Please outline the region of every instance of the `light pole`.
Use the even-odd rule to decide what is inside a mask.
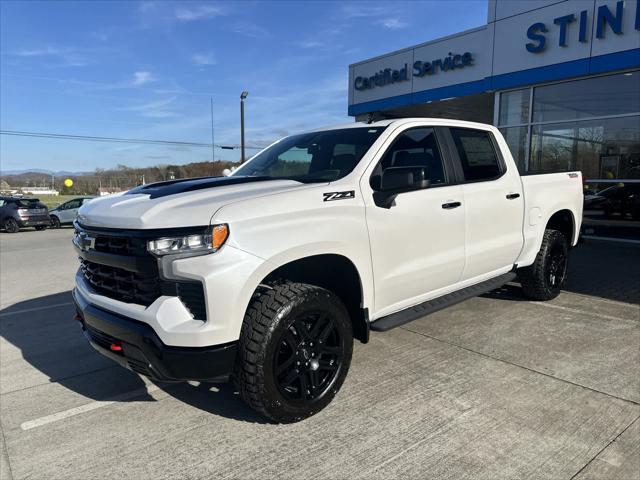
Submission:
[[[248,91],[243,91],[240,96],[240,105],[241,127],[241,163],[244,163],[245,159],[245,148],[244,125],[244,101],[248,95]]]
[[[213,97],[211,97],[211,161],[214,162],[216,161],[216,147],[214,142],[213,131]]]

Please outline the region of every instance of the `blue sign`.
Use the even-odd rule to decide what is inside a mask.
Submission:
[[[354,84],[355,90],[364,90],[371,89],[377,86],[381,87],[386,85],[409,80],[408,73],[408,67],[406,63],[403,68],[396,70],[388,68],[381,70],[373,76],[367,77],[356,77]]]
[[[445,72],[473,65],[473,56],[469,51],[462,54],[454,54],[450,52],[447,57],[430,61],[416,61],[413,65],[413,75],[417,77],[436,74],[440,71]],[[363,77],[359,76],[355,78],[354,85],[355,89],[360,91],[384,86],[395,83],[409,80],[408,64],[405,64],[403,68],[397,69],[385,68],[374,75],[367,77]]]
[[[414,70],[413,75],[418,77],[422,77],[426,75],[432,75],[440,71],[447,71],[462,68],[473,65],[473,58],[471,52],[466,52],[462,55],[449,52],[448,56],[442,59],[437,59],[430,62],[416,61],[413,65]]]
[[[623,30],[624,0],[619,0],[615,6],[615,13],[611,11],[607,5],[600,5],[597,10],[596,15],[595,30],[596,38],[601,39],[605,38],[606,30],[610,29],[615,35],[623,35]],[[555,18],[553,23],[559,27],[559,36],[558,45],[565,48],[568,44],[567,39],[567,34],[572,24],[578,21],[578,41],[582,43],[588,43],[587,35],[589,20],[589,14],[590,10],[582,10],[578,15],[572,14],[562,16]],[[536,22],[527,28],[527,38],[532,41],[525,45],[527,51],[534,53],[541,53],[546,49],[547,39],[544,34],[549,32],[547,25],[541,22]],[[636,0],[636,6],[635,29],[640,31],[640,0]]]

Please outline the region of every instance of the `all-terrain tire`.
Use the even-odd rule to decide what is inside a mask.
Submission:
[[[255,410],[276,422],[287,423],[299,421],[315,414],[328,405],[342,386],[351,362],[353,343],[352,325],[346,308],[338,297],[326,289],[304,283],[282,283],[256,292],[246,312],[242,326],[234,375],[234,381],[242,399]]]
[[[518,275],[524,292],[528,298],[541,301],[550,300],[558,296],[566,280],[568,261],[568,243],[566,237],[558,230],[547,229],[544,233],[542,244],[533,264],[518,271]]]

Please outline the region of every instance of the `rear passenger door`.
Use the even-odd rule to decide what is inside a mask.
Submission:
[[[499,270],[508,270],[513,267],[523,245],[523,219],[524,205],[520,175],[513,165],[508,168],[491,131],[450,127],[449,132],[449,144],[455,163],[458,179],[462,184],[465,208],[466,261],[462,276],[462,281],[480,277],[487,277]]]
[[[465,212],[462,200],[462,186],[456,185],[450,165],[444,156],[434,128],[426,127],[416,127],[405,130],[394,137],[372,169],[368,169],[361,181],[361,188],[366,206],[366,218],[369,234],[375,290],[375,310],[372,318],[377,318],[440,295],[442,290],[458,282],[463,270],[465,258],[464,247]],[[431,185],[426,188],[398,194],[390,207],[376,204],[375,195],[380,189],[381,176],[386,169],[399,167],[416,167],[425,169]]]

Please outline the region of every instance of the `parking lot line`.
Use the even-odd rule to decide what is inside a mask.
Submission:
[[[528,302],[528,303],[545,307],[549,308],[562,310],[583,315],[589,315],[616,321],[628,322],[630,320],[619,317],[593,312],[557,305],[552,304],[543,302],[532,301]]]
[[[89,412],[115,403],[124,401],[160,390],[160,386],[152,385],[114,396],[109,399],[100,401],[94,401],[90,403],[52,414],[33,420],[21,423],[21,429],[26,431],[81,414]]]
[[[26,313],[60,307],[65,306],[73,305],[73,302],[66,302],[57,304],[31,308],[9,312],[4,313],[0,313],[0,317],[3,317],[13,315]]]

